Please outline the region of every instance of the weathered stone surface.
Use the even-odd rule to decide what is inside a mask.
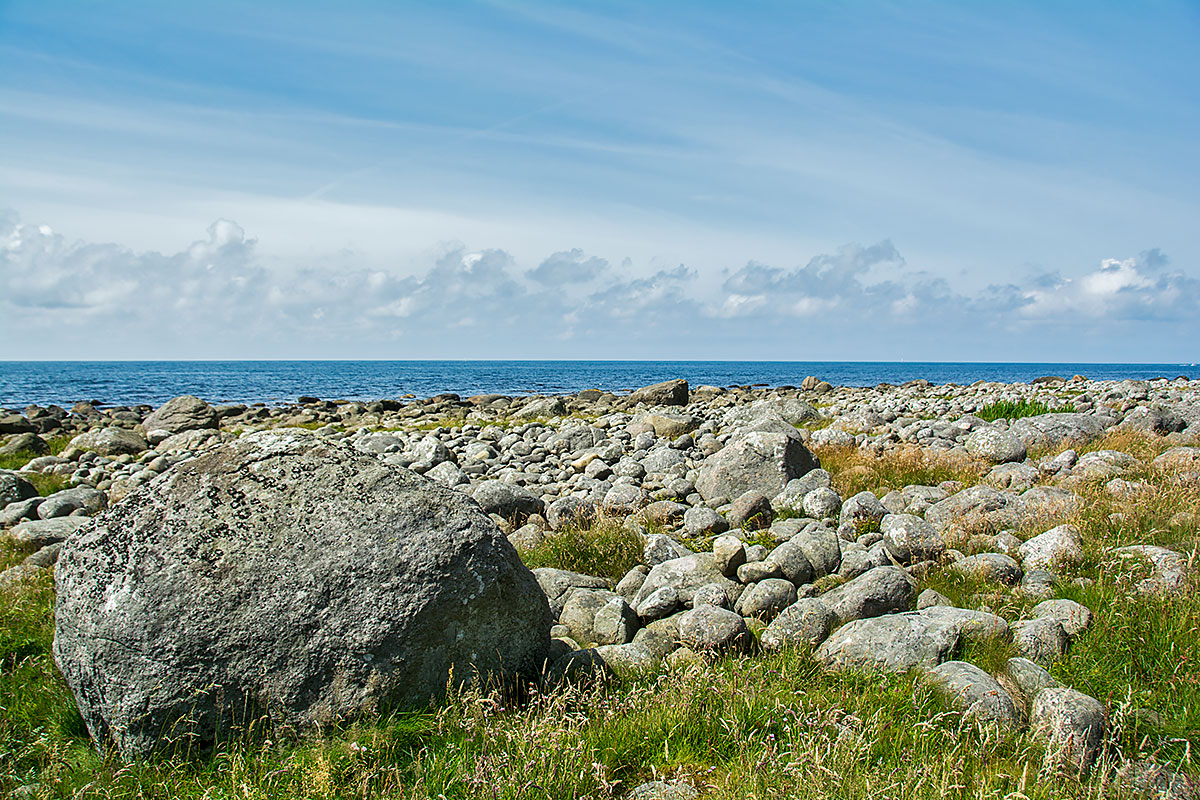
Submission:
[[[925,608],[922,612],[926,617],[954,627],[963,643],[1008,642],[1012,636],[1009,624],[1000,616],[984,611],[958,608],[950,606],[935,605]]]
[[[965,445],[968,452],[975,457],[993,464],[1024,461],[1026,454],[1026,445],[1011,433],[991,427],[984,427],[974,431],[966,438]]]
[[[714,556],[710,553],[698,553],[663,562],[653,567],[639,591],[634,606],[638,605],[655,591],[664,586],[674,586],[682,602],[690,603],[697,589],[708,584],[715,584],[722,587],[732,605],[740,594],[740,587],[724,575],[717,566]]]
[[[40,520],[32,520],[20,523],[10,530],[10,535],[19,542],[29,546],[40,547],[63,541],[93,520],[86,517],[70,516]]]
[[[96,741],[111,741],[125,757],[141,757],[167,744],[163,737],[195,736],[195,745],[210,741],[236,723],[266,715],[283,724],[306,726],[393,707],[423,705],[443,693],[452,673],[455,683],[499,675],[537,676],[548,651],[551,618],[545,595],[501,532],[463,495],[312,434],[293,431],[252,434],[176,467],[161,479],[139,488],[66,543],[58,561],[55,658]]]
[[[800,646],[815,647],[827,638],[837,618],[819,598],[803,598],[785,608],[767,627],[761,635],[761,643],[766,650],[774,650],[789,646]]]
[[[1055,679],[1041,666],[1024,657],[1014,657],[1007,660],[995,677],[1021,708],[1027,711],[1030,707],[1034,698],[1042,689],[1063,687],[1061,683]]]
[[[1041,602],[1030,611],[1032,618],[1039,618],[1046,617],[1056,619],[1060,624],[1069,638],[1073,638],[1088,628],[1092,615],[1090,610],[1078,602],[1067,599],[1052,599]]]
[[[967,718],[981,724],[995,726],[1004,734],[1012,734],[1020,730],[1021,715],[1008,694],[997,681],[977,666],[961,661],[947,661],[928,671],[923,677],[931,685],[949,702]]]
[[[1039,569],[1052,570],[1077,564],[1083,559],[1082,539],[1081,532],[1073,525],[1067,524],[1055,527],[1024,542],[1018,549],[1024,570]]]
[[[1051,449],[1069,442],[1086,442],[1103,434],[1105,430],[1105,420],[1093,415],[1074,413],[1051,413],[1014,420],[1008,431],[1030,448]]]
[[[28,480],[14,472],[6,470],[0,470],[0,507],[4,507],[9,504],[38,497],[38,491]]]
[[[958,645],[957,629],[916,612],[909,612],[856,620],[837,629],[817,650],[817,658],[829,668],[837,670],[904,672],[918,667],[931,668],[944,661]]]
[[[650,405],[672,405],[683,406],[688,404],[689,390],[688,382],[684,379],[676,379],[640,388],[629,395],[627,399],[629,404],[644,403]]]
[[[117,427],[108,427],[104,428],[94,428],[73,438],[70,442],[71,446],[86,450],[94,451],[105,456],[115,456],[125,454],[135,455],[147,449],[149,445],[144,437],[135,431]]]
[[[481,482],[470,494],[487,514],[495,514],[506,519],[520,519],[535,514],[541,514],[544,510],[544,501],[524,487],[496,480]]]
[[[1045,745],[1047,762],[1055,767],[1085,777],[1098,757],[1106,726],[1106,713],[1103,705],[1096,699],[1069,688],[1046,688],[1037,693],[1033,702],[1029,718],[1032,735]]]
[[[844,502],[840,510],[840,520],[843,524],[848,522],[853,524],[861,530],[863,526],[880,524],[888,512],[877,497],[869,491],[863,491],[851,497]]]
[[[945,551],[946,545],[942,536],[932,525],[921,518],[911,514],[889,514],[883,518],[880,528],[886,550],[895,560],[903,564],[908,564],[920,561],[939,559]]]
[[[752,638],[742,617],[734,612],[709,605],[701,605],[681,615],[679,626],[680,639],[684,645],[699,653],[708,653],[747,652],[751,646]]]
[[[840,623],[846,623],[854,620],[907,611],[911,608],[916,594],[915,586],[911,578],[902,569],[892,566],[876,567],[825,594],[820,598],[833,613]]]
[[[816,459],[799,438],[780,433],[750,432],[731,439],[721,450],[704,460],[699,467],[695,487],[705,500],[717,497],[736,498],[751,490],[757,491],[768,497],[776,496],[792,479],[798,478],[820,465]]]
[[[774,512],[767,497],[757,490],[750,490],[735,498],[727,514],[727,518],[731,527],[757,530],[769,527],[774,517]]]
[[[560,615],[569,593],[573,589],[609,589],[611,584],[607,579],[554,568],[536,568],[533,573],[550,606],[552,613],[556,618]]]
[[[976,555],[961,559],[952,565],[953,570],[963,576],[981,579],[1010,586],[1015,586],[1020,582],[1023,572],[1015,560],[1008,556],[998,553],[981,553]]]
[[[1046,667],[1050,667],[1066,654],[1069,644],[1069,639],[1061,623],[1053,616],[1017,621],[1011,626],[1014,643],[1020,655]]]
[[[1116,776],[1116,783],[1120,791],[1139,798],[1154,798],[1158,800],[1200,800],[1200,781],[1185,773],[1147,759],[1129,759],[1122,765]]]
[[[1113,549],[1112,553],[1122,559],[1142,560],[1149,563],[1152,569],[1151,576],[1139,582],[1137,588],[1139,592],[1146,594],[1179,594],[1187,588],[1190,573],[1188,559],[1179,553],[1163,547],[1151,545],[1135,545]]]
[[[147,416],[143,422],[143,428],[147,431],[164,430],[172,434],[195,429],[210,429],[218,427],[218,416],[214,408],[199,398],[188,394],[172,399]]]
[[[766,579],[751,586],[743,593],[738,602],[736,610],[741,616],[761,619],[770,623],[781,611],[796,602],[797,592],[795,585],[785,579]]]

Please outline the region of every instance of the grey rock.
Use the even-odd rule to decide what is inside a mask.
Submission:
[[[717,497],[738,497],[748,491],[755,490],[770,498],[779,493],[790,480],[800,477],[819,466],[818,461],[799,439],[782,433],[750,432],[736,437],[728,442],[725,447],[701,463],[695,482],[697,490],[707,500]]]
[[[560,397],[544,397],[533,399],[515,411],[513,416],[522,419],[550,418],[567,414],[567,408]]]
[[[652,568],[662,563],[693,554],[690,550],[682,544],[666,534],[652,534],[647,537],[643,552],[643,560],[647,566]]]
[[[1054,617],[1043,617],[1019,621],[1012,624],[1013,641],[1020,655],[1046,667],[1051,666],[1066,654],[1069,644],[1069,639],[1061,623]]]
[[[40,547],[64,541],[90,522],[92,521],[85,517],[68,516],[42,520],[32,520],[20,523],[10,530],[10,535],[19,542],[27,546]]]
[[[974,525],[989,526],[996,530],[1015,527],[1021,517],[1021,512],[1015,499],[986,486],[973,486],[956,493],[932,505],[926,510],[924,519],[944,534],[956,528]]]
[[[855,620],[908,611],[912,606],[916,593],[912,579],[901,569],[892,565],[874,568],[821,596],[822,600],[842,624]]]
[[[725,577],[717,567],[715,559],[711,553],[697,553],[660,563],[652,568],[639,592],[634,605],[638,605],[653,592],[664,586],[673,586],[679,594],[681,601],[686,604],[690,603],[697,589],[707,584],[717,584],[725,591],[731,604],[740,594],[740,587]]]
[[[975,457],[993,464],[1024,461],[1026,454],[1026,445],[1010,432],[991,427],[975,429],[967,438],[964,444],[968,453]]]
[[[813,582],[815,574],[813,566],[800,543],[789,540],[779,545],[767,555],[766,563],[777,565],[782,576],[789,581],[798,586]]]
[[[26,557],[21,563],[26,565],[45,568],[53,566],[57,561],[62,546],[61,542],[41,547],[33,553]]]
[[[702,605],[708,605],[725,609],[731,609],[735,602],[731,599],[731,593],[726,585],[715,583],[709,583],[696,588],[691,601],[692,607],[698,607]]]
[[[469,485],[470,480],[466,473],[450,460],[445,460],[424,472],[425,477],[449,488]]]
[[[533,570],[534,576],[547,599],[552,612],[555,617],[559,616],[569,593],[573,589],[608,589],[611,585],[607,579],[554,568],[538,568]]]
[[[947,661],[923,674],[924,679],[966,718],[980,724],[994,726],[1003,734],[1010,735],[1018,731],[1022,721],[1021,716],[1012,699],[997,681],[975,665],[960,661]]]
[[[1103,705],[1096,699],[1069,688],[1045,688],[1035,696],[1029,716],[1031,732],[1046,748],[1046,761],[1048,765],[1085,778],[1099,755],[1106,728],[1106,713]]]
[[[954,626],[946,625],[916,612],[911,612],[855,620],[835,630],[817,650],[816,658],[832,670],[873,671],[897,673],[920,667],[931,668],[945,660],[958,646],[958,635]]]
[[[0,455],[4,456],[30,453],[40,455],[49,453],[49,445],[38,434],[31,432],[14,434],[0,449]]]
[[[1089,609],[1075,601],[1067,599],[1050,599],[1040,603],[1033,608],[1030,613],[1033,618],[1052,618],[1058,621],[1069,638],[1073,638],[1089,627],[1092,615]]]
[[[999,553],[983,553],[964,558],[956,562],[952,566],[953,571],[965,577],[980,579],[1009,586],[1016,586],[1020,581],[1023,573],[1016,561],[1010,557]]]
[[[547,523],[551,530],[560,531],[572,524],[579,522],[585,523],[594,517],[594,506],[579,497],[569,496],[559,498],[548,505],[545,512]]]
[[[1151,545],[1135,545],[1113,549],[1111,552],[1120,559],[1144,560],[1149,563],[1153,571],[1150,577],[1139,582],[1136,589],[1143,594],[1170,595],[1182,593],[1188,586],[1190,573],[1189,560],[1179,553],[1163,547]]]
[[[729,529],[729,524],[726,519],[714,510],[703,506],[695,506],[686,511],[683,518],[684,529],[689,536],[696,537],[723,533]]]
[[[883,518],[881,525],[882,540],[889,555],[897,561],[904,564],[928,560],[939,560],[947,547],[942,536],[930,523],[919,517],[907,514],[889,514]]]
[[[633,566],[618,583],[615,589],[616,593],[632,604],[649,571],[649,567],[643,564]]]
[[[1042,689],[1063,687],[1061,683],[1055,679],[1042,667],[1029,659],[1021,657],[1014,657],[1007,660],[996,675],[998,681],[1023,710],[1028,711],[1034,698]]]
[[[618,596],[611,599],[595,612],[593,624],[594,641],[600,645],[622,645],[631,641],[640,627],[638,616],[624,599]]]
[[[1011,640],[1012,635],[1009,624],[1000,616],[988,612],[939,605],[926,608],[922,612],[926,617],[954,627],[962,643],[972,643],[1007,642]]]
[[[292,430],[251,434],[175,467],[159,480],[143,485],[66,542],[56,568],[57,601],[54,655],[95,741],[113,743],[126,758],[139,758],[167,745],[176,734],[201,745],[227,733],[238,721],[265,717],[296,728],[333,722],[386,707],[422,707],[453,684],[539,674],[549,648],[550,611],[539,585],[500,531],[465,496],[322,437]]]
[[[765,650],[775,650],[790,646],[815,647],[828,637],[836,620],[835,616],[819,598],[802,598],[782,610],[761,634],[761,642]]]
[[[1091,415],[1074,413],[1051,413],[1014,420],[1008,431],[1024,443],[1028,448],[1043,449],[1052,449],[1069,442],[1079,442],[1084,443],[1102,435],[1105,431],[1105,422],[1103,418]]]
[[[748,652],[752,643],[752,638],[743,618],[734,612],[709,605],[701,605],[681,615],[679,624],[680,640],[686,646],[699,653],[716,654],[734,652]]]
[[[663,586],[638,603],[636,610],[639,617],[647,623],[670,616],[678,610],[681,604],[678,593],[673,586]]]
[[[1154,798],[1158,800],[1200,800],[1200,781],[1185,773],[1147,759],[1128,759],[1117,773],[1115,782],[1120,792],[1139,798]]]
[[[28,519],[37,519],[37,509],[42,501],[42,497],[33,497],[8,503],[0,513],[0,526],[11,526]]]
[[[723,535],[714,540],[712,552],[714,557],[716,567],[727,577],[735,577],[739,568],[746,562],[745,544],[735,536],[729,535]]]
[[[787,543],[803,552],[812,568],[813,580],[838,572],[842,559],[842,550],[840,540],[835,531],[820,526],[810,525],[790,538]]]
[[[797,601],[797,591],[795,585],[789,581],[781,579],[766,579],[750,586],[741,596],[735,609],[741,616],[756,618],[769,622],[775,618],[781,611]]]
[[[640,388],[629,395],[627,399],[629,405],[640,403],[651,405],[667,405],[684,406],[688,404],[689,390],[688,382],[683,379],[676,379]]]
[[[136,455],[148,449],[149,445],[144,437],[135,431],[118,427],[105,427],[92,429],[73,438],[69,444],[73,447],[96,452],[103,456],[116,456],[124,454]]]
[[[146,417],[142,424],[145,430],[165,430],[172,434],[195,429],[214,429],[218,427],[218,416],[216,410],[206,402],[194,396],[184,395],[168,401]]]
[[[732,503],[727,515],[728,523],[734,528],[744,528],[756,530],[769,527],[771,522],[774,518],[774,512],[767,497],[757,490],[750,490],[738,496]]]
[[[839,515],[842,505],[841,499],[835,491],[829,488],[820,487],[813,490],[804,496],[801,507],[805,516],[820,520],[820,519],[835,518]]]
[[[28,480],[12,471],[0,470],[0,506],[7,507],[9,504],[38,497],[38,491]]]
[[[953,603],[950,599],[933,589],[926,589],[921,591],[917,598],[916,605],[916,610],[923,610],[937,606],[953,607]]]
[[[531,515],[543,513],[545,506],[544,501],[522,486],[497,480],[488,480],[479,484],[472,490],[471,495],[486,514],[495,514],[507,520],[521,521]]]
[[[1028,540],[1021,545],[1018,551],[1025,569],[1042,569],[1051,570],[1061,567],[1078,564],[1083,559],[1082,540],[1081,532],[1074,526],[1068,524],[1058,526]]]
[[[843,503],[840,513],[840,520],[843,524],[850,523],[854,525],[859,529],[866,525],[873,525],[881,523],[888,511],[874,494],[868,491],[863,491],[849,498]]]
[[[633,789],[630,794],[630,800],[697,800],[699,794],[696,789],[685,783],[678,781],[653,781],[641,784]]]
[[[740,566],[737,571],[737,581],[743,584],[752,584],[764,580],[774,578],[780,578],[784,575],[779,565],[771,560],[748,562]]]
[[[579,588],[568,590],[564,598],[562,610],[558,616],[559,624],[566,626],[570,632],[571,638],[582,644],[591,644],[598,643],[595,628],[595,616],[611,600],[616,599],[624,601],[609,589],[587,589]],[[618,642],[604,642],[609,644]]]
[[[648,494],[639,486],[628,484],[617,484],[607,491],[604,496],[602,505],[607,511],[624,514],[633,514],[647,504]]]

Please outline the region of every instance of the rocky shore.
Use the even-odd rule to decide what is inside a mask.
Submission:
[[[1080,526],[1100,499],[1131,503],[1169,487],[1200,488],[1200,380],[1097,381],[1045,377],[1027,384],[833,386],[812,376],[799,387],[730,389],[668,381],[621,396],[599,390],[549,397],[441,396],[350,402],[305,398],[284,406],[211,405],[195,397],[179,397],[159,407],[29,407],[0,416],[1,454],[31,456],[18,470],[0,471],[0,526],[30,554],[0,575],[0,584],[13,585],[53,565],[65,543],[126,498],[166,497],[162,488],[210,455],[237,446],[275,447],[257,431],[290,430],[290,435],[423,477],[454,497],[468,494],[520,554],[532,553],[570,528],[619,530],[637,542],[639,564],[612,578],[552,566],[533,569],[550,614],[542,677],[552,684],[627,669],[671,668],[694,660],[797,646],[811,649],[825,669],[894,673],[915,671],[967,717],[1009,733],[1030,730],[1062,768],[1084,776],[1102,756],[1110,711],[1104,703],[1052,678],[1050,671],[1099,612],[1061,595],[1064,586],[1088,586],[1085,563],[1128,564],[1132,591],[1159,596],[1190,590],[1192,554],[1143,540],[1098,546]],[[1195,541],[1199,508],[1181,505],[1169,521],[1181,541]],[[972,583],[977,592],[959,604],[928,585],[934,579]],[[973,664],[960,656],[1000,642],[1012,655],[999,664]],[[915,475],[948,477],[904,484],[873,464],[904,462]],[[1127,781],[1162,778],[1144,763],[1120,764]],[[1095,444],[1125,441],[1155,441],[1154,456]]]

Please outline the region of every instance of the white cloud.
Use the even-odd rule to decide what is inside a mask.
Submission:
[[[715,285],[685,265],[638,276],[636,264],[618,258],[619,271],[608,260],[577,249],[554,252],[529,270],[507,251],[446,244],[416,269],[362,268],[353,254],[315,254],[310,262],[286,270],[266,267],[257,242],[233,220],[216,220],[201,238],[170,254],[70,239],[44,225],[21,224],[14,212],[0,212],[0,317],[10,334],[5,358],[561,357],[822,358],[953,358],[983,357],[1038,360],[1049,329],[1087,332],[1089,342],[1129,343],[1179,339],[1180,324],[1194,331],[1200,282],[1169,266],[1158,250],[1127,259],[1105,259],[1095,270],[1073,277],[1043,272],[1018,283],[994,285],[972,294],[954,290],[945,280],[910,267],[891,242],[845,246],[790,270],[751,261]]]

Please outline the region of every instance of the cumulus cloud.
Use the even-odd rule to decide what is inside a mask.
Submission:
[[[607,271],[609,266],[605,259],[585,254],[582,250],[577,248],[567,251],[556,252],[544,260],[537,268],[526,272],[526,277],[548,287],[560,287],[570,285],[589,283]]]
[[[529,269],[503,250],[444,245],[416,270],[365,269],[352,254],[327,254],[288,269],[266,267],[257,243],[233,220],[217,220],[201,237],[172,254],[136,251],[120,245],[72,240],[46,226],[25,224],[11,211],[0,213],[0,315],[10,333],[7,358],[185,357],[487,357],[896,358],[964,358],[963,352],[945,349],[963,342],[1040,345],[1043,330],[1124,324],[1123,340],[1165,324],[1195,327],[1200,284],[1155,249],[1127,259],[1106,259],[1091,271],[1072,276],[1045,271],[1018,282],[993,285],[972,294],[956,291],[946,279],[912,268],[889,240],[868,246],[850,244],[789,269],[752,261],[726,274],[715,288],[685,265],[641,275],[629,260],[609,261],[576,249],[558,251]],[[991,358],[1033,358],[1037,353],[998,350]],[[826,348],[845,345],[857,350],[811,350],[814,342]],[[17,341],[40,343],[37,352],[18,346]]]

